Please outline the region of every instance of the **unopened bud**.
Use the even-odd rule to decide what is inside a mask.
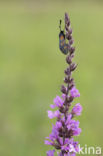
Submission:
[[[68,41],[69,40],[73,39],[72,38],[72,37],[69,33],[67,36]]]
[[[71,95],[69,98],[68,96],[67,102],[69,103],[73,101],[73,97]]]
[[[74,63],[73,62],[70,66],[70,70],[73,71],[76,69],[77,65]]]
[[[73,29],[69,28],[69,34],[72,34],[72,30]]]
[[[61,87],[61,92],[65,94],[67,93],[67,90],[65,86],[63,84]]]
[[[68,68],[65,70],[65,74],[69,76],[71,73],[70,68]]]
[[[70,51],[71,55],[75,50],[75,48],[73,47],[71,47],[69,51]]]
[[[71,46],[74,42],[74,40],[72,38],[70,41],[69,39],[69,43]]]
[[[69,79],[68,81],[68,77],[65,77],[64,80],[65,83],[68,83]]]
[[[66,62],[69,64],[73,63],[72,62],[71,56],[67,56],[66,58]]]
[[[72,83],[69,87],[70,91],[74,86],[74,83]]]

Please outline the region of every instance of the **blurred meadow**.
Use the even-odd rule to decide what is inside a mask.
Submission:
[[[60,91],[60,87],[63,81],[64,75],[64,69],[68,66],[65,62],[65,57],[59,50],[58,46],[59,20],[64,18],[64,13],[67,12],[69,13],[73,30],[73,35],[75,42],[76,52],[74,61],[79,64],[76,72],[72,75],[75,79],[76,85],[80,92],[81,96],[77,101],[81,103],[83,107],[83,111],[82,116],[79,117],[80,123],[80,127],[82,128],[82,132],[80,136],[75,139],[80,142],[81,146],[87,145],[88,146],[99,146],[103,148],[103,1],[101,0],[65,0],[61,1],[57,0],[25,1],[11,1],[0,1],[0,156],[46,156],[46,151],[52,148],[43,144],[46,136],[48,136],[51,131],[53,121],[49,120],[46,112],[49,108],[49,105],[53,103],[53,98],[57,95],[61,95]]]

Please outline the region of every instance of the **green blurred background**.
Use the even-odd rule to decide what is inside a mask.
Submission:
[[[81,122],[80,126],[82,129],[82,134],[75,140],[79,140],[81,146],[87,145],[88,146],[98,146],[103,147],[103,0],[55,0],[27,1],[11,1],[0,1],[0,156],[46,156],[46,150],[51,149],[49,146],[44,145],[44,139],[51,131],[52,121],[48,119],[46,111],[49,109],[49,105],[53,102],[53,98],[57,95],[61,95],[60,91],[60,87],[63,81],[64,74],[63,71],[67,66],[65,62],[65,56],[60,52],[58,47],[59,19],[64,18],[64,13],[68,12],[70,16],[73,30],[73,36],[75,40],[76,51],[75,60],[78,64],[78,68],[73,76],[75,79],[77,88],[80,90],[81,96],[78,100],[83,106],[83,111],[82,116],[78,118]]]

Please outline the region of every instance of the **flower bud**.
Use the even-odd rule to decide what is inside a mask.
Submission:
[[[70,91],[74,86],[74,83],[72,83],[69,87]]]
[[[69,82],[68,77],[65,77],[64,80],[65,83],[68,83]]]
[[[61,92],[65,94],[67,93],[67,89],[63,84],[61,87]]]
[[[72,60],[71,56],[67,56],[66,58],[66,62],[69,64],[73,63],[72,62]]]
[[[73,97],[71,96],[67,98],[67,102],[69,103],[73,101]]]
[[[70,76],[71,73],[70,68],[68,68],[65,70],[65,74],[69,76]]]
[[[70,20],[67,21],[67,25],[69,28],[70,24]]]
[[[67,34],[69,30],[67,25],[66,24],[65,28],[67,32],[66,32]]]
[[[70,41],[69,39],[69,43],[71,46],[74,42],[74,40],[72,38]]]
[[[73,29],[69,28],[69,34],[72,34],[72,30]]]
[[[69,40],[73,39],[72,38],[72,37],[69,33],[67,36],[68,41]]]
[[[72,77],[69,81],[70,83],[74,83],[74,79]]]
[[[70,21],[69,17],[67,13],[65,13],[65,25],[66,23],[69,28],[70,25]]]
[[[74,63],[73,62],[70,66],[70,70],[73,71],[76,69],[77,65]]]
[[[69,50],[71,54],[75,51],[75,48],[73,47],[72,46]]]

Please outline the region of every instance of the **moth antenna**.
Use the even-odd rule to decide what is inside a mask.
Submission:
[[[59,26],[61,32],[61,26],[62,20],[60,20],[60,23]]]

